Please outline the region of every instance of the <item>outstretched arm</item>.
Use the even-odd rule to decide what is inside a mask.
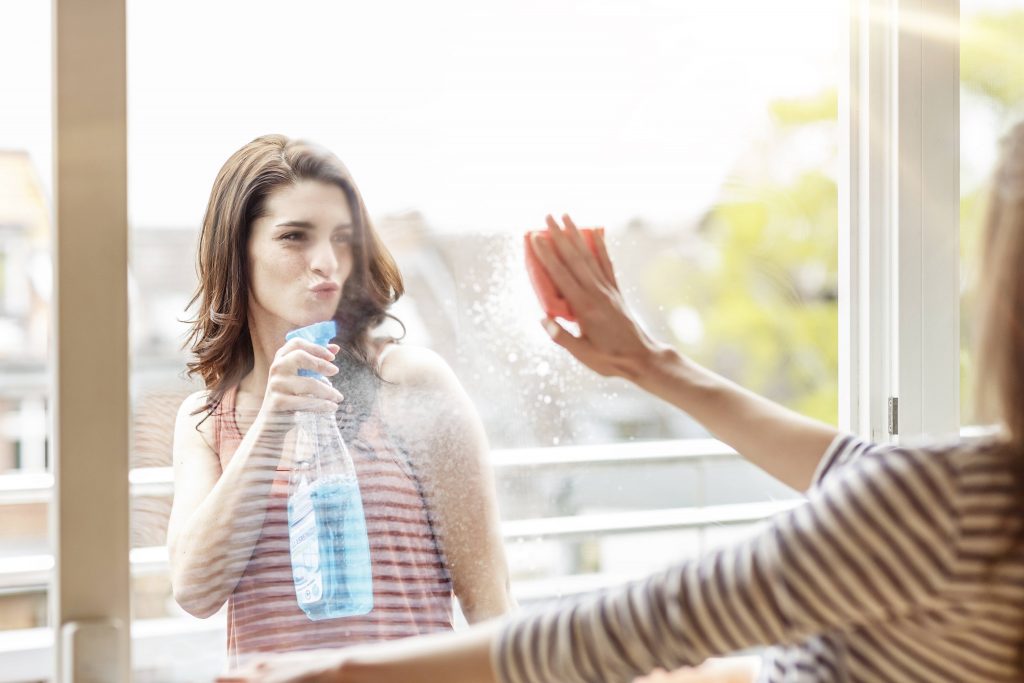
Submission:
[[[217,683],[434,683],[498,683],[499,679],[492,663],[492,653],[501,625],[500,621],[491,621],[464,631],[397,640],[376,645],[339,650],[307,651],[281,655],[251,664],[235,672],[219,677]]]
[[[813,489],[806,504],[778,516],[761,532],[749,540],[681,564],[626,587],[544,613],[520,617],[500,633],[495,652],[496,669],[505,683],[537,683],[550,680],[575,683],[591,680],[627,680],[658,667],[670,669],[700,663],[706,658],[761,645],[799,643],[816,634],[860,629],[878,629],[929,610],[941,610],[959,595],[953,590],[961,558],[957,531],[965,522],[962,512],[982,497],[965,498],[960,477],[943,452],[887,449],[867,454]],[[902,642],[877,644],[880,655],[900,655]],[[828,454],[846,449],[851,437],[839,437]]]
[[[543,325],[554,341],[591,369],[603,375],[623,377],[688,413],[717,437],[760,468],[797,490],[807,490],[823,453],[838,433],[834,427],[805,417],[745,389],[690,360],[672,348],[649,337],[626,308],[605,244],[603,230],[596,231],[597,254],[592,253],[569,216],[563,216],[564,228],[548,216],[549,240],[533,238],[533,249],[578,320],[580,333],[575,337],[554,320],[545,320]]]
[[[590,597],[557,603],[546,611],[523,614],[500,626],[492,623],[460,633],[313,656],[271,660],[254,666],[225,681],[276,683],[377,682],[524,683],[626,680],[653,670],[699,664],[710,657],[761,645],[796,643],[818,633],[889,624],[923,610],[941,609],[956,597],[955,578],[960,559],[957,531],[965,522],[962,512],[983,499],[984,493],[964,498],[962,482],[942,453],[895,449],[867,454],[812,490],[807,504],[776,517],[762,532],[745,542],[675,566],[633,584]],[[827,455],[847,451],[852,437],[838,437]],[[880,652],[900,653],[900,642],[879,643]]]

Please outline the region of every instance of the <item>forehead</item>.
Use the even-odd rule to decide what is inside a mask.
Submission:
[[[266,216],[275,219],[296,221],[300,220],[314,223],[325,222],[336,224],[350,224],[352,220],[351,208],[345,192],[336,185],[319,181],[303,180],[296,183],[277,188],[267,198],[264,209]]]

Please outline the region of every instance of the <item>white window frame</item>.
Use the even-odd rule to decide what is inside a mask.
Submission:
[[[848,75],[840,110],[848,136],[843,155],[844,178],[840,183],[840,425],[878,443],[957,434],[959,427],[959,45],[958,41],[959,5],[958,0],[851,0]]]
[[[54,494],[49,513],[55,568],[49,596],[54,627],[54,669],[58,683],[126,683],[130,680],[129,651],[130,614],[128,465],[129,461],[129,371],[127,273],[128,261],[125,0],[53,0],[54,99],[54,304],[52,311]]]
[[[125,71],[125,0],[54,0],[56,262],[54,324],[54,453],[55,491],[51,513],[56,562],[52,590],[57,681],[129,681],[128,417],[127,270]],[[840,419],[843,427],[880,441],[889,439],[888,398],[899,398],[899,437],[956,432],[959,412],[958,252],[959,112],[958,43],[915,30],[926,16],[956,26],[959,6],[952,0],[851,0],[849,80],[842,93],[840,114],[846,133],[840,192]]]

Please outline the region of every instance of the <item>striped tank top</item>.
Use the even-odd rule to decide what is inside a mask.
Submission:
[[[287,506],[290,469],[280,464],[272,486],[260,536],[246,568],[228,601],[227,629],[229,662],[236,666],[249,654],[348,646],[361,643],[400,638],[452,629],[452,584],[431,519],[430,510],[408,454],[389,439],[374,400],[367,411],[357,418],[343,410],[338,418],[354,461],[364,506],[371,554],[375,606],[367,615],[312,621],[298,606],[292,577]],[[219,409],[213,413],[215,444],[222,467],[226,467],[243,437],[235,417],[236,387],[225,393]],[[351,409],[357,394],[350,386],[340,386]]]

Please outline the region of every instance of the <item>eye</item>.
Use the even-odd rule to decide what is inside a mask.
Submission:
[[[353,234],[349,231],[335,233],[332,237],[332,240],[337,244],[348,244],[352,243],[353,239]]]
[[[292,232],[288,232],[281,235],[278,239],[285,241],[298,241],[304,238],[304,233],[296,231]]]

